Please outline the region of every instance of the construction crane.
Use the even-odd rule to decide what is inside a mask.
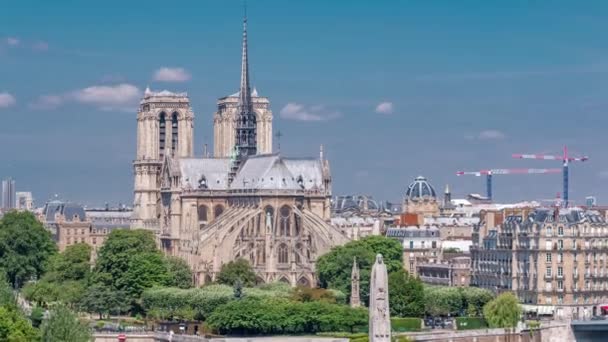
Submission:
[[[569,163],[575,161],[579,161],[583,162],[588,160],[590,158],[588,156],[576,157],[572,157],[568,155],[568,151],[567,146],[564,146],[563,151],[563,155],[559,156],[559,155],[532,154],[513,154],[512,157],[519,159],[530,159],[553,160],[557,160],[562,161],[563,165],[562,171],[563,173],[563,201],[562,203],[564,207],[568,207],[569,197],[569,191],[568,193],[569,185]]]
[[[487,197],[490,201],[492,198],[492,179],[493,175],[523,174],[545,174],[558,173],[562,171],[557,168],[553,169],[489,169],[477,171],[459,171],[456,173],[458,176],[469,175],[478,176],[486,175],[486,191]]]

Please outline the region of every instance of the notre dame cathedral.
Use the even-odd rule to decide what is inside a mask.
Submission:
[[[214,280],[222,265],[236,258],[245,258],[253,265],[260,283],[282,281],[292,285],[315,286],[315,260],[335,245],[344,244],[349,238],[328,223],[330,218],[331,179],[329,162],[324,158],[322,150],[318,158],[289,158],[272,152],[272,116],[268,98],[259,96],[256,89],[250,89],[246,18],[243,24],[241,79],[238,93],[218,99],[218,110],[214,115],[214,144],[213,155],[194,156],[193,144],[194,116],[187,93],[157,92],[146,89],[137,117],[137,154],[134,163],[134,196],[133,227],[154,230],[165,253],[184,258],[194,271],[196,284],[201,286]]]

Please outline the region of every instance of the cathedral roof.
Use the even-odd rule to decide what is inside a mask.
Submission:
[[[321,161],[317,159],[295,158],[284,158],[277,154],[249,156],[238,170],[231,184],[230,189],[302,190],[323,189],[323,166]],[[228,189],[228,180],[231,164],[230,158],[179,158],[171,161],[171,173],[175,172],[181,176],[181,184],[182,188],[195,189],[201,188],[203,180],[208,190],[219,190]]]
[[[177,160],[177,166],[180,170],[182,186],[194,189],[200,188],[199,187],[204,175],[208,189],[215,190],[227,189],[228,173],[230,166],[230,160],[225,158],[182,158]]]

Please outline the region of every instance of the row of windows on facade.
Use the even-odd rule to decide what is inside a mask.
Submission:
[[[65,229],[66,233],[66,235],[78,235],[79,230],[81,235],[85,235],[86,233],[86,229],[69,229]],[[105,229],[92,229],[91,232],[93,234],[101,233],[103,234],[107,234],[107,229],[103,228]]]
[[[587,263],[602,261],[607,260],[608,262],[608,255],[605,253],[589,252],[585,252],[583,260]],[[556,259],[558,263],[562,263],[564,259],[564,254],[561,252],[556,253],[557,259]],[[547,253],[545,258],[546,262],[552,262],[553,258],[553,253]],[[576,262],[578,261],[578,253],[573,253],[572,256],[573,261]],[[524,262],[529,264],[529,261]]]
[[[424,249],[427,247],[425,241],[421,241],[420,246],[421,247],[415,247],[415,245],[414,241],[409,241],[409,249],[413,249],[418,248]],[[431,241],[430,248],[435,249],[437,248],[437,241]]]
[[[266,255],[265,248],[260,248],[256,249],[250,249],[250,251],[243,254],[247,255],[247,253],[252,264],[257,265],[264,264],[266,261]],[[283,243],[278,246],[277,251],[277,255],[278,263],[285,265],[290,263],[289,252],[289,247]],[[302,255],[304,255],[304,250],[301,245],[297,245],[294,253],[295,257],[293,261],[297,264],[302,264]],[[305,258],[310,259],[310,251],[306,250]]]
[[[68,237],[67,240],[66,244],[69,245],[73,244],[72,243],[76,244],[77,243],[84,243],[86,242],[84,237],[81,237],[79,242],[79,238],[78,237],[74,237],[73,241],[72,238],[73,237]],[[97,240],[96,237],[93,237],[91,242],[94,246],[95,245],[97,244]]]
[[[601,227],[590,226],[584,225],[582,228],[582,234],[598,235],[599,236],[608,234],[608,227],[604,225]],[[567,226],[569,234],[564,234],[564,226],[557,226],[557,236],[572,235],[577,235],[580,233],[580,229],[575,226]],[[545,235],[551,237],[549,236],[553,236],[553,226],[547,226],[545,230]]]
[[[592,281],[586,279],[585,284],[583,289],[579,289],[578,282],[574,282],[570,290],[576,291],[583,290],[590,291],[592,290],[597,291],[601,291],[608,290],[608,282],[604,281],[596,281],[590,282]],[[559,279],[556,283],[556,290],[560,291],[564,291],[564,281]],[[545,291],[553,291],[553,282],[548,280],[545,284]],[[524,284],[524,289],[527,289],[527,284]]]

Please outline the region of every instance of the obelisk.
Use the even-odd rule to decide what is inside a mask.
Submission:
[[[391,342],[391,328],[389,304],[388,282],[388,278],[386,266],[383,261],[382,254],[377,254],[375,262],[372,268],[370,279],[369,316],[369,342]]]

